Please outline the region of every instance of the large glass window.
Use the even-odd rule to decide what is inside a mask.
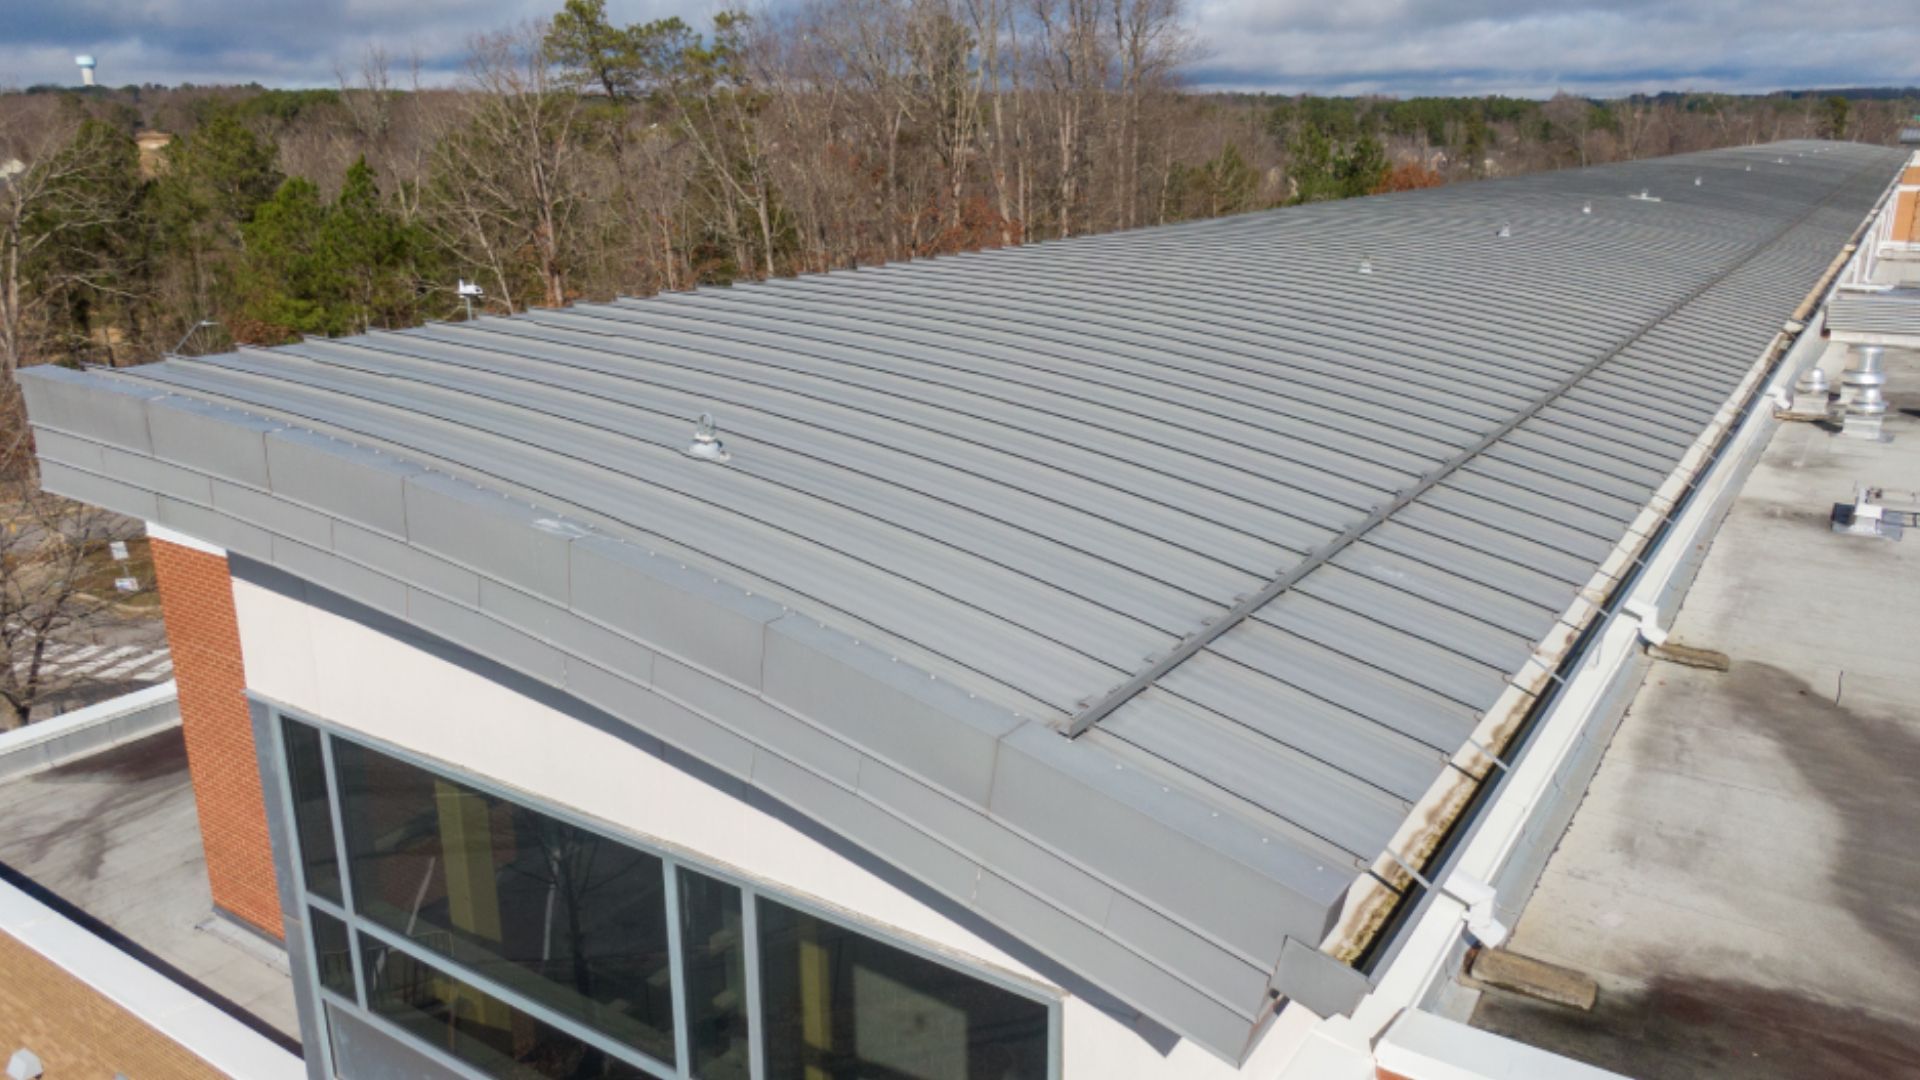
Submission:
[[[1044,1080],[1048,1066],[1049,1011],[1044,1004],[761,896],[757,907],[765,1054],[768,1080]]]
[[[284,724],[284,741],[295,828],[306,888],[310,893],[341,904],[339,869],[319,731],[309,726],[287,720]]]
[[[427,1043],[483,1070],[488,1076],[556,1080],[622,1080],[644,1078],[647,1074],[403,951],[364,937],[363,956],[368,1008]]]
[[[316,908],[308,908],[308,917],[313,937],[318,980],[323,987],[350,999],[355,996],[351,951],[348,929],[340,919]]]
[[[678,871],[689,1039],[693,1074],[701,1080],[745,1080],[749,1075],[746,971],[741,889],[682,867]]]
[[[334,756],[356,913],[527,997],[663,1061],[674,1061],[672,992],[663,862],[658,858],[344,740],[334,740]]]
[[[616,1080],[655,1075],[689,1080],[1046,1080],[1058,1015],[1052,1004],[771,898],[749,882],[728,880],[614,839],[352,740],[282,718],[285,752],[315,964],[312,979],[368,1040],[403,1039],[459,1060],[482,1075],[547,1080]]]

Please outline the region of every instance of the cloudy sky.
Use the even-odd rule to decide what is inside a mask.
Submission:
[[[1592,3],[1516,0],[1187,0],[1202,54],[1189,70],[1192,82],[1206,87],[1283,91],[1549,95],[1558,89],[1593,95],[1669,89],[1733,90],[1920,84],[1920,9],[1914,0],[1615,0]],[[455,78],[468,36],[552,11],[553,0],[0,0],[0,87],[75,81],[74,54],[94,54],[104,83],[257,82],[278,86],[331,85],[338,65],[352,66],[372,41],[396,56],[417,55],[432,82]],[[716,7],[714,0],[609,0],[610,15],[623,22],[673,14],[700,21]]]

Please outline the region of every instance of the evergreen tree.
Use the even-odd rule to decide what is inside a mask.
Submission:
[[[1825,138],[1838,140],[1846,138],[1849,123],[1850,105],[1845,96],[1833,95],[1826,98],[1823,105],[1822,129]]]
[[[349,167],[340,193],[326,221],[320,244],[325,258],[338,275],[342,300],[351,329],[406,326],[418,321],[416,284],[420,263],[428,247],[418,232],[400,220],[380,194],[373,171],[362,157]]]
[[[1465,126],[1461,155],[1472,176],[1478,178],[1484,176],[1487,152],[1491,141],[1485,117],[1477,111],[1468,116]]]
[[[346,329],[338,298],[343,291],[320,240],[329,217],[316,185],[301,176],[287,179],[269,200],[259,206],[243,229],[246,246],[246,312],[249,318],[278,329],[284,337],[296,332],[334,334]]]
[[[372,328],[413,325],[419,319],[414,286],[416,264],[425,245],[415,231],[405,226],[382,200],[372,171],[362,158],[348,169],[340,194],[331,206],[324,203],[315,184],[303,178],[288,179],[245,226],[247,281],[246,315],[283,339],[298,334],[342,335]]]
[[[1240,213],[1254,208],[1259,186],[1259,173],[1247,163],[1236,145],[1229,143],[1216,158],[1208,162],[1201,170],[1207,201],[1204,213],[1210,216]]]
[[[1386,177],[1389,168],[1384,148],[1371,134],[1359,137],[1342,155],[1337,170],[1339,197],[1346,198],[1368,195],[1377,191]]]
[[[243,229],[263,203],[275,196],[281,181],[274,144],[256,137],[230,110],[218,110],[190,134],[169,146],[153,203],[162,242],[184,256],[195,311],[179,313],[184,317],[217,317],[230,306],[237,288],[233,276],[244,242]]]
[[[567,70],[572,81],[584,86],[598,86],[612,101],[627,97],[636,91],[643,73],[640,44],[636,39],[641,32],[639,27],[619,28],[607,20],[604,0],[566,0],[562,9],[551,21],[544,40],[545,55],[554,63]]]

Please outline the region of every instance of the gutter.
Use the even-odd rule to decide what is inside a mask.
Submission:
[[[1382,970],[1384,953],[1401,951],[1393,933],[1434,897],[1437,872],[1464,831],[1476,829],[1490,799],[1511,775],[1532,731],[1550,711],[1555,713],[1598,639],[1623,622],[1635,645],[1671,617],[1680,589],[1668,594],[1665,581],[1655,578],[1651,590],[1643,586],[1650,563],[1659,563],[1671,576],[1677,560],[1662,559],[1679,517],[1690,513],[1710,475],[1723,483],[1730,471],[1744,475],[1747,462],[1732,470],[1714,470],[1735,438],[1757,438],[1756,431],[1772,429],[1755,412],[1762,385],[1803,342],[1820,342],[1820,318],[1808,319],[1823,307],[1898,188],[1897,173],[1851,236],[1627,530],[1623,537],[1478,725],[1464,747],[1414,808],[1382,856],[1349,894],[1338,921],[1320,949],[1363,970]],[[1691,531],[1711,533],[1703,520],[1692,518]],[[1784,235],[1820,209],[1817,205],[1780,235]],[[1494,875],[1474,874],[1476,881],[1494,882]],[[1786,363],[1790,372],[1806,358]]]
[[[1348,1015],[1327,1017],[1311,1030],[1281,1080],[1374,1077],[1376,1053],[1400,1019],[1426,1011],[1465,1017],[1476,997],[1453,981],[1471,939],[1468,921],[1482,914],[1459,896],[1456,883],[1488,883],[1503,914],[1518,914],[1651,661],[1641,647],[1645,633],[1673,617],[1722,517],[1778,425],[1763,401],[1813,361],[1823,347],[1824,309],[1845,266],[1861,256],[1862,240],[1883,214],[1896,186],[1891,184],[1660,489],[1606,565],[1623,567],[1596,603],[1584,592],[1568,612],[1584,610],[1582,626],[1563,646],[1538,698],[1520,713],[1489,712],[1475,735],[1505,731],[1506,738],[1461,755],[1484,759],[1486,770],[1470,783],[1452,780],[1453,818],[1430,837],[1425,884],[1412,882],[1408,866],[1393,865],[1407,886],[1397,894],[1377,880],[1366,909],[1352,901],[1323,949],[1341,948],[1376,976],[1375,988]],[[1588,587],[1590,591],[1607,579],[1605,567]]]

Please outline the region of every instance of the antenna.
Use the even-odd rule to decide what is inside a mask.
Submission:
[[[95,83],[95,71],[97,64],[96,59],[91,55],[83,55],[75,56],[75,62],[81,71],[82,83],[84,87],[93,87]]]
[[[195,322],[187,331],[173,349],[166,354],[170,356],[179,356],[181,348],[202,329],[220,326],[216,321],[208,319],[202,319]]]

